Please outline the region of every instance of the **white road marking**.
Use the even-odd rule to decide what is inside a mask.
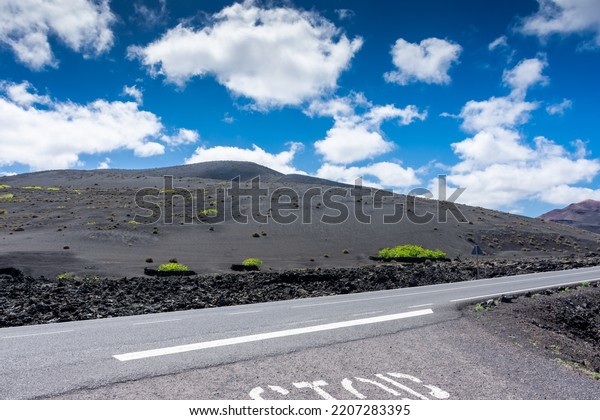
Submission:
[[[181,319],[169,319],[167,320],[148,321],[146,322],[133,323],[132,325],[145,325],[152,324],[163,323],[172,322],[181,321]]]
[[[249,314],[262,312],[259,310],[254,310],[252,311],[247,311],[237,312],[229,313],[227,314],[231,316],[235,315],[238,315]]]
[[[307,324],[305,323],[318,322],[325,321],[324,317],[319,319],[315,319],[311,320],[300,321],[288,323],[286,325],[290,326],[292,325]]]
[[[399,393],[394,389],[387,387],[387,386],[376,381],[364,378],[356,377],[357,380],[363,383],[366,383],[374,385],[395,396],[398,397],[402,394]]]
[[[27,334],[19,335],[7,336],[1,337],[4,339],[17,338],[30,337],[47,335],[60,334],[72,332],[75,330],[62,330],[60,331],[49,332],[41,333]]]
[[[510,294],[516,294],[531,291],[550,289],[552,288],[577,285],[581,283],[581,280],[576,282],[563,283],[551,285],[538,286],[530,288],[517,290],[500,292],[492,294],[463,298],[458,299],[450,300],[452,303],[471,300],[493,297]],[[596,281],[600,280],[600,279],[591,279],[587,281]]]
[[[427,306],[431,306],[435,304],[433,303],[426,303],[428,304],[424,304],[409,306],[408,308],[410,309],[423,307]]]
[[[385,312],[383,311],[369,311],[371,312],[366,312],[353,314],[350,316],[360,316],[371,315]]]
[[[353,395],[359,399],[367,399],[367,396],[366,396],[355,389],[352,385],[352,381],[348,378],[344,378],[341,382],[343,388],[350,392]]]
[[[361,298],[311,304],[292,306],[291,308],[297,309],[314,307],[358,302],[376,300],[380,300],[398,298],[427,294],[444,293],[460,290],[502,285],[507,285],[515,283],[530,281],[532,279],[526,278],[520,278],[522,279],[511,281],[504,281],[492,283],[479,284],[475,285],[459,287],[452,287],[452,284],[443,284],[446,288],[439,290],[411,293],[401,293],[390,295],[366,298]],[[565,275],[538,278],[535,280],[540,280],[548,278],[560,277],[567,276]],[[536,289],[552,288],[557,286],[541,286]],[[566,285],[577,284],[584,280],[566,283]],[[586,279],[586,281],[599,281],[600,278],[595,278],[593,279]],[[469,283],[477,282],[479,280],[470,280]],[[469,297],[464,300],[470,299]]]
[[[142,351],[115,355],[113,357],[121,361],[128,361],[173,354],[227,346],[278,338],[318,332],[363,325],[372,324],[409,318],[433,314],[431,309],[420,310],[368,318],[364,318],[352,320],[285,330],[230,338],[184,345]]]
[[[406,392],[422,400],[428,400],[428,398],[417,392],[408,387],[405,386],[385,376],[380,374],[376,374],[375,376],[383,380],[388,382]]]
[[[325,400],[335,400],[335,398],[321,388],[328,385],[328,383],[321,380],[311,382],[307,382],[293,383],[294,386],[299,389],[306,388],[313,390],[322,398]]]

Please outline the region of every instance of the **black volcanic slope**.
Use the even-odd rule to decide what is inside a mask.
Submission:
[[[600,233],[600,202],[593,200],[586,200],[582,202],[571,204],[565,208],[553,210],[540,216],[541,219],[549,220],[555,222],[572,226],[591,231],[596,233]]]
[[[92,276],[140,276],[145,267],[153,267],[174,258],[198,273],[222,272],[252,256],[264,260],[263,271],[325,267],[350,267],[374,263],[368,257],[376,254],[380,248],[402,244],[414,244],[445,251],[452,258],[469,258],[474,243],[480,244],[487,254],[498,257],[564,256],[597,252],[599,235],[555,223],[467,206],[457,206],[466,218],[461,223],[446,211],[451,204],[417,198],[414,205],[403,195],[376,196],[351,194],[352,188],[306,176],[286,176],[257,164],[238,162],[210,162],[169,168],[141,170],[48,171],[0,178],[0,267],[17,267],[29,275],[55,276],[66,272]],[[223,191],[237,174],[245,181],[260,175],[262,188],[269,192],[253,207],[250,198]],[[172,209],[173,221],[169,223],[136,218],[149,212],[136,206],[135,195],[141,188],[154,188],[155,196],[146,198],[162,210]],[[162,175],[173,175],[175,188],[191,190],[194,197],[203,197],[200,203],[187,203],[171,191],[166,191]],[[296,215],[296,220],[284,223],[276,215],[279,201],[289,209],[280,212],[282,216]],[[335,224],[326,219],[340,214],[339,205],[349,213]],[[317,186],[323,187],[319,195],[302,198],[306,191],[314,191]],[[384,223],[384,215],[403,215],[391,223]],[[371,216],[371,222],[355,217],[355,213]],[[432,215],[431,220],[414,222],[427,213]],[[247,224],[239,221],[246,215],[255,216]],[[250,188],[250,182],[241,182],[241,188]]]

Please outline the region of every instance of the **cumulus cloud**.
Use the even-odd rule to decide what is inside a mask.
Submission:
[[[381,127],[382,123],[387,120],[396,121],[402,125],[407,125],[418,119],[423,121],[426,117],[426,112],[420,112],[413,104],[403,108],[398,108],[393,105],[375,106],[370,103],[361,95],[354,95],[343,98],[337,98],[327,101],[316,101],[309,106],[307,113],[310,115],[334,117],[334,125],[327,133],[324,139],[317,141],[314,145],[316,150],[327,162],[337,164],[349,164],[378,156],[389,152],[395,148],[394,143],[385,139]],[[356,112],[356,107],[363,107],[367,110],[360,114]]]
[[[0,15],[3,19],[0,23],[0,43],[6,45],[11,48],[20,62],[35,70],[39,70],[47,66],[57,67],[58,63],[52,52],[50,41],[51,36],[56,38],[72,50],[83,53],[85,57],[98,55],[109,50],[112,46],[114,37],[110,27],[116,19],[110,9],[108,0],[1,0],[0,5]]]
[[[547,113],[551,115],[564,115],[564,114],[566,110],[571,108],[573,104],[571,100],[565,98],[560,103],[548,105],[546,108]]]
[[[341,72],[348,67],[352,58],[362,44],[362,38],[349,39],[337,27],[316,13],[299,10],[290,7],[264,8],[257,6],[254,1],[247,1],[226,7],[212,16],[210,24],[202,28],[193,28],[187,23],[182,23],[166,32],[161,38],[144,47],[131,47],[128,54],[132,58],[137,57],[153,75],[163,75],[168,81],[181,86],[192,78],[212,75],[235,95],[252,99],[258,108],[297,105],[335,89]]]
[[[408,42],[403,39],[398,39],[392,48],[391,52],[394,65],[398,69],[384,74],[385,80],[391,83],[397,83],[401,85],[406,85],[412,82],[422,82],[430,84],[446,84],[450,83],[451,79],[448,73],[451,66],[458,61],[462,48],[459,44],[446,40],[435,38],[429,38],[422,41],[418,44]]]
[[[519,99],[512,96],[506,97],[493,97],[487,100],[479,101],[472,100],[467,102],[460,112],[459,117],[463,119],[462,128],[469,132],[476,132],[491,127],[511,128],[517,125],[523,124],[529,120],[531,111],[538,109],[538,104]]]
[[[134,99],[135,99],[136,103],[140,104],[140,106],[143,102],[143,94],[141,90],[135,86],[124,86],[123,89],[122,93],[124,96],[128,96]]]
[[[97,169],[109,169],[110,167],[111,159],[107,157],[103,160],[103,161],[98,164]]]
[[[364,166],[353,166],[349,167],[326,163],[319,168],[316,174],[317,177],[328,179],[348,184],[353,185],[358,178],[362,178],[364,186],[382,189],[383,188],[404,188],[417,185],[419,182],[416,171],[412,168],[404,168],[401,164],[393,162],[378,162]]]
[[[522,60],[514,68],[504,71],[503,76],[503,80],[506,85],[512,88],[513,95],[519,95],[523,96],[529,88],[537,84],[546,85],[549,80],[543,73],[544,68],[548,65],[545,59],[536,58]]]
[[[538,0],[539,6],[539,10],[534,14],[525,18],[519,28],[522,33],[537,36],[542,39],[544,39],[552,35],[567,35],[575,33],[580,34],[592,34],[596,46],[600,46],[600,8],[597,0]]]
[[[70,168],[81,164],[80,154],[98,154],[125,149],[131,150],[137,157],[146,157],[164,153],[164,145],[158,142],[166,133],[159,117],[152,113],[140,110],[137,103],[129,102],[97,100],[87,104],[79,104],[68,101],[62,102],[36,93],[29,83],[13,84],[2,82],[0,92],[0,137],[2,144],[2,154],[0,154],[0,166],[19,164],[27,165],[34,170]]]
[[[540,135],[530,143],[519,133],[519,127],[530,119],[530,113],[539,106],[525,100],[527,89],[535,84],[548,82],[542,72],[546,62],[534,59],[521,61],[515,68],[504,72],[504,83],[513,89],[508,96],[480,101],[469,101],[458,116],[463,119],[462,129],[474,135],[451,146],[460,159],[459,163],[453,166],[448,177],[448,183],[467,188],[460,198],[463,203],[493,208],[510,208],[522,200],[539,200],[556,203],[588,190],[575,187],[579,183],[590,182],[600,170],[600,161],[586,158],[587,151],[584,143],[580,140],[573,143],[572,151]]]
[[[302,174],[306,173],[297,169],[293,165],[293,161],[297,153],[303,149],[303,144],[294,142],[289,144],[289,150],[274,154],[268,152],[254,144],[251,149],[230,146],[198,147],[190,158],[186,159],[185,164],[214,161],[242,161],[253,162],[267,167],[285,174],[297,173]]]
[[[185,129],[181,128],[183,129],[179,129],[175,135],[164,135],[161,137],[162,141],[171,146],[176,146],[192,144],[197,142],[200,137],[198,132],[194,130]]]
[[[593,200],[600,201],[600,189],[594,189],[582,187],[575,187],[563,184],[552,187],[544,192],[543,199],[548,203],[562,206],[573,203],[577,203],[582,201],[591,199]]]

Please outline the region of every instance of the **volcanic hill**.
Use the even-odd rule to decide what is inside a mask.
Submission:
[[[113,169],[84,171],[70,170],[47,171],[0,178],[0,267],[16,267],[28,275],[53,277],[61,273],[70,272],[88,276],[130,277],[142,275],[145,267],[153,267],[174,258],[198,273],[228,272],[231,266],[251,257],[264,260],[262,271],[327,267],[354,267],[374,263],[369,258],[382,248],[402,244],[413,244],[444,251],[452,258],[469,258],[474,245],[479,244],[488,255],[505,258],[582,255],[597,252],[599,236],[566,225],[475,207],[456,205],[464,217],[453,211],[453,204],[354,187],[306,176],[282,174],[260,165],[242,162],[209,162],[167,168],[128,170]],[[232,178],[240,177],[239,189],[250,189],[253,178],[259,177],[264,194],[254,202],[241,191],[229,190]],[[144,217],[157,210],[163,216],[172,212],[172,222]],[[395,220],[384,222],[384,216],[398,215]],[[239,221],[249,215],[247,224]],[[165,178],[172,175],[172,186]]]

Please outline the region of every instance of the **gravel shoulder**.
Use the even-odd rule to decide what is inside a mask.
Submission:
[[[539,354],[556,363],[570,368],[600,382],[600,288],[597,282],[573,288],[566,288],[533,293],[517,297],[504,297],[500,300],[484,302],[464,309],[465,317],[491,334],[526,350]]]

